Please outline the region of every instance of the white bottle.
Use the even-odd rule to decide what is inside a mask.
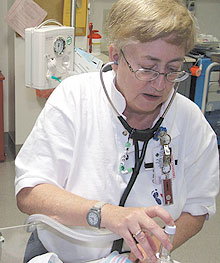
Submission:
[[[172,261],[170,254],[170,251],[168,250],[161,244],[159,253],[158,254],[158,259],[157,263],[173,263],[173,259]],[[164,232],[167,234],[171,243],[173,242],[173,240],[176,230],[176,226],[172,226],[166,225]]]

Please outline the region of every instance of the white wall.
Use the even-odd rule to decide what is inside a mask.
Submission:
[[[216,37],[220,40],[220,0],[197,0],[196,3],[196,16],[198,20],[201,31],[204,34],[210,34]]]
[[[101,48],[102,50],[106,51],[107,49],[107,44],[105,34],[105,27],[104,29],[105,24],[104,23],[107,15],[112,6],[115,1],[116,0],[104,0],[106,1],[100,0],[90,0],[91,4],[91,8],[89,16],[89,22],[92,22],[94,27],[94,29],[99,30],[100,33],[102,37]]]
[[[15,51],[14,38],[15,33],[14,32],[11,28],[7,26],[8,30],[8,37],[7,41],[8,45],[8,84],[8,103],[7,107],[8,113],[8,117],[7,121],[6,119],[4,120],[8,122],[8,131],[13,141],[15,142],[15,66],[14,62],[15,58],[14,55]],[[8,0],[7,10],[9,10],[9,9],[14,2],[14,0]]]
[[[106,15],[110,9],[115,0],[88,0],[88,5],[90,6],[90,10],[88,10],[88,15],[87,26],[91,21],[93,24],[93,28],[94,30],[98,30],[102,37],[101,46],[102,51],[106,51],[107,49],[107,45],[104,32],[104,26],[103,22]],[[88,50],[88,41],[87,36],[83,37],[76,37],[76,46],[82,48],[86,50]],[[89,33],[88,26],[87,27],[87,31],[86,35],[90,34]]]
[[[7,93],[8,97],[7,106],[8,114],[8,118],[9,119],[5,118],[5,121],[7,121],[8,127],[6,131],[8,131],[13,141],[15,142],[15,62],[14,64],[15,57],[14,55],[15,51],[14,38],[15,33],[12,29],[8,27],[8,86]]]
[[[10,133],[13,140],[14,140],[14,136],[15,128],[14,124],[15,118],[15,113],[14,109],[15,105],[14,76],[14,32],[9,28],[5,22],[5,17],[9,8],[13,4],[14,0],[10,0],[6,1],[1,1],[0,16],[0,30],[1,34],[0,41],[0,69],[5,77],[4,86],[4,130]]]
[[[35,89],[25,87],[25,76],[24,67],[25,69],[24,58],[25,51],[24,44],[25,42],[23,38],[15,36],[15,94],[15,141],[16,145],[24,144],[23,143],[30,132],[37,118],[45,103],[45,99],[42,99],[36,96]]]
[[[4,21],[4,17],[7,12],[7,1],[3,1],[1,2],[0,13],[0,30],[1,34],[0,41],[0,51],[1,49],[0,56],[0,69],[5,77],[4,86],[3,93],[4,91],[4,126],[5,130],[8,130],[8,88],[7,90],[8,84],[8,45],[7,41],[8,35],[8,29]]]

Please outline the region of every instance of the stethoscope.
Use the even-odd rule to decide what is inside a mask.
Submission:
[[[138,175],[145,156],[146,151],[149,140],[154,137],[159,128],[163,121],[165,116],[167,113],[174,99],[178,89],[180,82],[175,82],[174,86],[174,90],[169,102],[166,108],[161,116],[153,127],[147,129],[141,130],[130,127],[130,126],[122,115],[118,111],[114,105],[107,91],[104,81],[103,76],[103,72],[112,65],[118,65],[117,61],[107,63],[101,68],[100,73],[100,77],[101,83],[107,99],[116,115],[119,120],[125,129],[128,131],[130,139],[133,139],[133,143],[135,148],[135,163],[130,179],[124,192],[120,200],[119,206],[124,206],[128,196],[136,180]],[[123,242],[120,238],[120,240],[115,240],[112,247],[112,251],[118,250],[117,251],[121,252]],[[139,148],[139,141],[144,143],[140,152]]]
[[[117,61],[113,61],[115,62],[110,62],[104,65],[100,71],[100,78],[102,85],[104,91],[108,101],[110,104],[117,117],[120,121],[124,128],[127,130],[129,134],[129,138],[133,139],[135,147],[135,164],[134,171],[139,171],[142,162],[145,154],[148,141],[152,138],[160,126],[164,119],[164,118],[168,111],[174,99],[179,86],[180,81],[174,83],[174,90],[171,98],[166,108],[161,116],[153,127],[147,129],[141,130],[130,127],[130,126],[125,119],[118,111],[114,105],[107,91],[104,81],[103,77],[103,73],[105,69],[114,64],[118,65]],[[141,152],[141,155],[139,157],[139,148],[137,143],[137,146],[135,142],[137,142],[140,141],[144,142],[143,148]]]
[[[174,90],[169,102],[166,108],[161,116],[153,127],[147,129],[141,130],[130,127],[130,126],[124,118],[118,111],[114,105],[107,91],[104,81],[103,76],[103,72],[112,65],[118,65],[117,61],[107,63],[101,68],[100,73],[100,77],[101,83],[107,99],[116,115],[119,120],[125,129],[128,131],[130,139],[133,139],[133,143],[135,148],[135,163],[130,179],[126,188],[120,200],[119,206],[124,206],[128,196],[136,180],[143,162],[147,147],[149,140],[154,137],[159,128],[163,121],[165,116],[167,113],[174,99],[179,86],[181,79],[179,82],[175,82],[174,86]],[[115,240],[112,247],[112,251],[118,250],[117,251],[121,252],[122,247],[123,243],[121,239],[119,240]],[[139,148],[139,141],[144,143],[140,152]]]

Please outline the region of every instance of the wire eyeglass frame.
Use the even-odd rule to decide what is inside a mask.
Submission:
[[[135,76],[138,80],[145,81],[152,81],[158,78],[160,74],[161,75],[164,75],[167,81],[173,83],[177,82],[181,82],[185,80],[189,77],[190,73],[185,71],[173,71],[165,73],[161,73],[155,70],[151,69],[145,69],[141,68],[135,71],[127,60],[122,49],[120,50],[125,61],[130,71],[135,74]]]

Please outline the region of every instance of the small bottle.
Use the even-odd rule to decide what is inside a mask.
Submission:
[[[173,263],[173,259],[172,261],[170,254],[170,251],[168,250],[161,244],[159,253],[158,254],[158,259],[157,263]],[[173,239],[176,231],[176,226],[172,226],[166,225],[164,232],[167,234],[169,239],[171,243],[173,243]]]

